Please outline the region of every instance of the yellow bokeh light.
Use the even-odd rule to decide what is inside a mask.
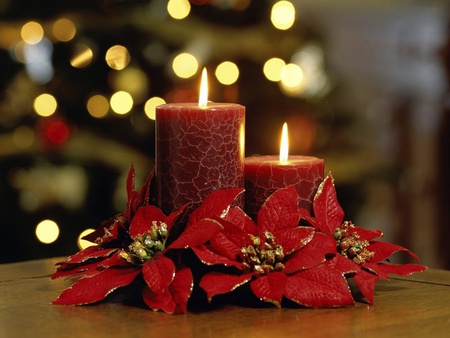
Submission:
[[[73,67],[78,68],[83,68],[89,65],[91,62],[93,58],[93,50],[86,45],[82,44],[78,44],[74,46],[73,53],[72,57],[70,59],[70,63]]]
[[[34,130],[30,127],[23,125],[25,126],[20,126],[13,131],[12,138],[13,142],[18,148],[22,148],[23,149],[28,148],[33,145],[35,139],[35,135]]]
[[[286,65],[285,61],[279,58],[272,58],[268,60],[264,64],[263,68],[263,72],[267,79],[274,82],[277,82],[281,80],[281,74],[282,70]]]
[[[48,244],[52,243],[57,240],[58,237],[60,232],[59,227],[56,222],[55,222],[51,220],[47,219],[42,221],[37,225],[35,230],[35,234],[39,241],[43,243]]]
[[[178,77],[185,78],[189,78],[193,76],[198,72],[199,64],[195,56],[191,54],[187,53],[181,53],[174,58],[172,65],[173,70]]]
[[[158,106],[166,103],[165,100],[159,97],[153,97],[148,100],[147,101],[145,104],[144,110],[147,117],[152,120],[155,120],[156,111],[156,107]]]
[[[23,40],[25,43],[33,45],[39,43],[42,39],[44,35],[44,31],[42,25],[36,22],[32,21],[30,21],[23,25],[21,31],[21,36]]]
[[[59,41],[63,42],[67,42],[73,39],[76,33],[76,28],[74,23],[69,19],[65,18],[62,18],[58,20],[53,24],[53,34],[55,38]]]
[[[144,71],[136,67],[128,67],[120,72],[113,72],[110,77],[111,87],[115,90],[122,90],[128,92],[132,95],[133,99],[136,104],[141,103],[146,99],[148,93],[149,83],[148,77]]]
[[[189,15],[191,8],[191,6],[188,0],[169,0],[168,4],[167,5],[167,10],[170,16],[175,19],[180,20],[185,18]]]
[[[275,28],[282,30],[286,30],[290,28],[294,23],[296,14],[294,5],[289,1],[279,1],[273,5],[271,13],[271,21]]]
[[[301,68],[297,65],[292,63],[290,63],[283,67],[281,74],[281,81],[283,85],[284,86],[292,88],[298,87],[302,83],[303,79],[303,72]]]
[[[50,94],[46,93],[44,93],[35,98],[34,102],[33,107],[36,113],[40,116],[46,117],[50,116],[55,113],[55,112],[57,108],[57,102],[55,98],[55,97]]]
[[[109,103],[106,97],[105,97],[101,95],[92,95],[94,96],[90,97],[87,103],[87,109],[89,113],[92,117],[98,118],[102,118],[106,116],[108,112],[109,108]]]
[[[94,229],[84,229],[86,230],[82,231],[78,237],[77,241],[77,245],[80,250],[82,250],[90,246],[96,245],[95,244],[91,242],[84,239],[82,238],[85,236],[95,231]]]
[[[123,115],[124,115],[130,112],[133,106],[133,99],[131,95],[127,92],[123,91],[118,91],[111,96],[110,103],[111,108],[116,114]]]
[[[216,69],[215,74],[219,82],[225,85],[230,85],[236,82],[239,77],[239,69],[235,63],[227,61],[225,61],[218,65]]]
[[[106,53],[105,59],[109,67],[116,70],[121,70],[123,69],[129,64],[130,60],[130,55],[127,48],[123,46],[119,45],[115,45],[108,49]]]

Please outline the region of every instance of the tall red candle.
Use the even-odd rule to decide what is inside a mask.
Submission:
[[[210,103],[205,107],[201,107],[195,103],[163,104],[156,109],[156,168],[157,198],[160,208],[167,214],[179,208],[186,203],[191,203],[191,210],[200,204],[203,199],[212,192],[221,188],[244,187],[244,167],[245,107],[238,104],[220,103]]]
[[[310,156],[288,156],[288,146],[287,125],[283,125],[283,133],[280,151],[280,156],[274,156],[270,155],[262,156],[249,157],[245,159],[245,209],[248,215],[255,219],[259,210],[265,201],[272,193],[278,189],[287,187],[291,185],[295,186],[299,197],[299,207],[305,208],[312,212],[312,205],[313,199],[318,188],[324,177],[324,160]]]

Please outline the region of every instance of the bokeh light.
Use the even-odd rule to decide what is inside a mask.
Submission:
[[[118,91],[111,96],[110,103],[111,108],[116,114],[120,115],[124,115],[130,112],[134,104],[132,96],[127,92],[123,91]]]
[[[87,102],[87,109],[89,113],[92,117],[97,118],[99,119],[104,117],[108,114],[109,108],[109,102],[107,98],[105,96],[97,94],[90,97]]]
[[[74,23],[69,19],[65,18],[62,18],[54,22],[52,31],[55,38],[59,41],[63,42],[67,42],[71,40],[75,37],[76,32],[76,28]]]
[[[93,58],[93,52],[91,48],[84,44],[81,43],[77,44],[73,47],[72,55],[70,59],[70,63],[73,67],[78,68],[83,68],[89,65],[91,62]]]
[[[283,67],[281,74],[281,82],[283,86],[291,88],[295,88],[301,85],[303,78],[303,72],[301,68],[297,65],[292,63],[290,63]]]
[[[285,61],[279,58],[274,57],[266,61],[263,67],[263,72],[267,79],[274,82],[277,82],[281,80],[281,74],[283,69],[286,65]]]
[[[69,128],[65,122],[61,121],[54,121],[49,124],[48,125],[45,132],[47,138],[51,143],[56,144],[61,144],[65,142],[68,138],[69,136]]]
[[[116,91],[122,90],[128,92],[132,96],[135,103],[138,104],[143,102],[147,96],[149,89],[149,80],[145,72],[140,69],[136,67],[128,67],[120,72],[111,72],[109,80],[111,88]]]
[[[31,45],[35,45],[41,41],[44,35],[44,31],[42,25],[37,22],[33,21],[30,21],[23,25],[21,31],[21,36],[24,42]]]
[[[157,97],[153,97],[148,100],[147,101],[144,108],[145,113],[148,118],[152,120],[155,120],[156,111],[156,107],[160,105],[165,104],[166,102],[163,98]]]
[[[185,78],[189,78],[193,76],[197,73],[199,67],[199,63],[194,55],[187,53],[181,53],[176,56],[173,61],[172,66],[173,70],[178,77]]]
[[[286,30],[292,27],[295,21],[295,8],[293,4],[289,1],[279,1],[273,5],[271,13],[271,21],[274,27],[280,30]]]
[[[16,128],[13,133],[12,136],[13,143],[19,148],[25,149],[30,147],[33,145],[35,138],[35,133],[33,129],[31,127],[23,125]]]
[[[225,61],[218,65],[216,69],[215,74],[217,78],[220,83],[226,85],[230,85],[236,82],[239,77],[239,69],[235,63],[229,61]]]
[[[189,15],[191,8],[190,4],[188,0],[169,0],[169,1],[167,5],[167,10],[170,16],[175,19],[180,20],[185,18]]]
[[[95,244],[91,242],[84,239],[82,238],[85,236],[95,231],[94,229],[86,229],[80,233],[77,240],[77,245],[80,250],[82,250],[90,246],[96,245]]]
[[[123,46],[119,45],[115,45],[108,49],[106,53],[105,59],[109,67],[116,70],[121,70],[123,69],[129,64],[130,60],[130,55],[127,48]]]
[[[34,110],[39,116],[46,117],[50,116],[55,113],[55,112],[57,108],[57,102],[54,96],[50,94],[46,93],[44,93],[35,98],[33,106]]]
[[[38,223],[35,229],[35,234],[37,238],[41,243],[48,244],[55,242],[59,236],[60,231],[59,228],[58,224],[52,220],[46,219]]]

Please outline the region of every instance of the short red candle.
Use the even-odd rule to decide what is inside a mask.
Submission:
[[[287,187],[291,185],[294,185],[299,195],[299,207],[305,208],[312,212],[312,202],[316,192],[320,184],[324,178],[324,163],[323,159],[309,156],[290,156],[286,163],[281,163],[278,156],[266,155],[268,156],[261,156],[249,157],[245,159],[245,210],[250,217],[255,218],[259,210],[265,201],[272,193],[278,189]]]
[[[238,104],[220,103],[210,103],[205,107],[200,107],[195,103],[164,104],[156,108],[156,168],[157,198],[159,206],[166,214],[178,209],[186,203],[192,203],[190,210],[198,206],[204,198],[212,192],[222,188],[244,188],[245,107]]]

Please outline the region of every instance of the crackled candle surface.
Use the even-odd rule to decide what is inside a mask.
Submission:
[[[168,104],[157,107],[156,112],[156,169],[157,197],[160,208],[167,214],[179,208],[186,203],[191,203],[190,211],[199,205],[204,198],[212,192],[222,188],[244,187],[244,151],[245,107],[237,104],[219,103],[208,103],[208,107],[202,108],[194,103],[184,103],[182,104]]]
[[[266,155],[268,156],[261,156],[249,157],[245,159],[245,209],[248,215],[255,219],[258,211],[265,201],[275,190],[289,186],[294,185],[300,197],[299,203],[299,207],[305,208],[312,211],[312,202],[318,187],[323,180],[324,176],[324,160],[315,157],[305,156],[291,156],[286,163],[281,163],[278,156]]]

